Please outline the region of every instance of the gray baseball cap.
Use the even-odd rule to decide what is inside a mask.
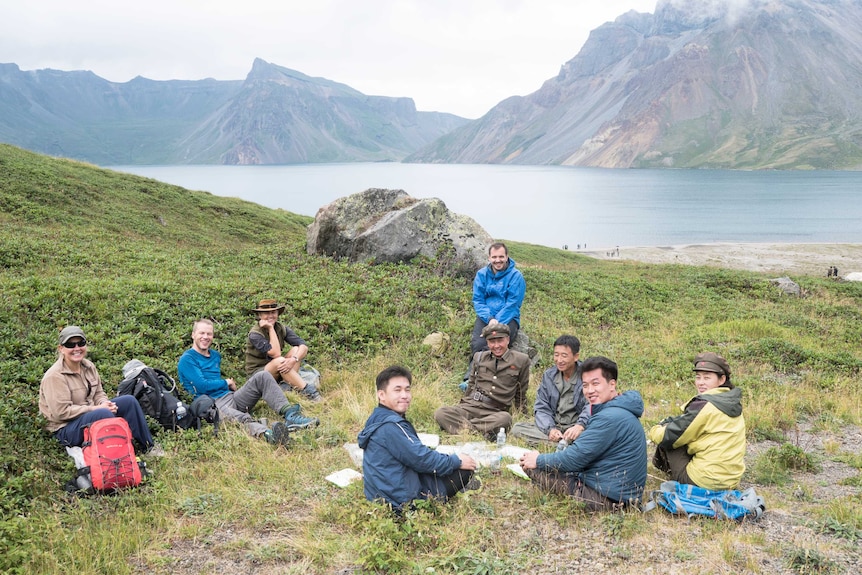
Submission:
[[[70,339],[74,337],[80,337],[86,341],[86,337],[83,331],[80,327],[76,326],[67,326],[60,331],[59,338],[59,344],[62,345],[66,343]]]
[[[122,371],[124,379],[128,379],[132,377],[136,376],[147,366],[141,361],[136,359],[132,359],[123,366]]]

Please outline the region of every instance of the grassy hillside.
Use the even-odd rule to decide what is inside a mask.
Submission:
[[[522,325],[544,355],[531,380],[537,384],[557,335],[574,332],[583,342],[582,355],[605,354],[619,362],[622,388],[640,390],[646,402],[645,427],[663,418],[694,393],[689,360],[700,350],[716,350],[727,357],[743,390],[751,450],[745,482],[766,496],[770,512],[760,524],[687,521],[656,512],[588,516],[569,500],[543,495],[514,476],[483,473],[484,489],[445,506],[431,505],[399,523],[363,498],[360,484],[341,490],[323,481],[326,474],[352,465],[342,444],[353,441],[374,405],[373,378],[382,367],[399,362],[415,371],[414,402],[409,416],[420,431],[438,433],[431,414],[438,405],[457,402],[457,383],[465,367],[472,316],[468,283],[434,275],[434,262],[379,266],[354,265],[305,255],[304,234],[309,218],[68,161],[58,161],[0,145],[0,461],[0,571],[15,573],[520,573],[574,572],[598,565],[616,573],[695,571],[703,573],[838,573],[860,563],[856,543],[862,534],[861,459],[841,438],[858,431],[862,410],[859,382],[862,369],[862,285],[799,277],[807,296],[799,299],[784,297],[758,274],[702,268],[597,261],[567,252],[519,243],[509,246],[528,282]],[[298,435],[290,450],[274,449],[228,425],[216,440],[207,433],[162,434],[169,456],[149,463],[155,477],[142,488],[118,497],[77,498],[63,494],[62,485],[72,472],[71,460],[43,430],[37,406],[39,380],[55,358],[56,334],[65,324],[81,324],[91,341],[90,355],[111,393],[121,378],[120,367],[133,356],[173,373],[195,317],[211,316],[228,375],[240,376],[245,335],[252,321],[247,309],[267,295],[288,303],[287,322],[310,343],[310,362],[322,371],[325,403],[304,406],[323,421],[319,429]],[[441,358],[431,357],[419,342],[433,329],[449,332],[453,345]],[[849,471],[841,487],[822,493],[826,470],[838,465]],[[650,490],[660,483],[651,467]],[[478,439],[442,437],[445,443]]]

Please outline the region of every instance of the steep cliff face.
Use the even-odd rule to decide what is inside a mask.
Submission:
[[[154,81],[139,77],[125,83],[112,83],[89,72],[67,72],[52,70],[22,72],[15,64],[0,64],[0,140],[39,152],[85,160],[99,164],[184,163],[261,164],[340,161],[398,160],[467,121],[450,114],[417,111],[412,99],[367,96],[347,86],[256,60],[245,81]]]
[[[533,95],[503,101],[482,118],[455,131],[409,157],[406,161],[554,164],[613,167],[838,168],[862,166],[862,4],[848,0],[756,0],[729,2],[702,0],[667,0],[658,2],[655,15],[630,12],[593,31],[581,51]]]

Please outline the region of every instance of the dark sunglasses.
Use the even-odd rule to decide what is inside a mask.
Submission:
[[[85,340],[81,340],[77,341],[69,341],[61,345],[66,348],[69,349],[73,349],[76,347],[83,347],[87,346],[87,341]]]

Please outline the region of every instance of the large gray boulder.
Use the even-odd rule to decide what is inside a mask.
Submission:
[[[441,200],[435,198],[419,200],[410,196],[402,190],[370,189],[363,192],[340,198],[320,208],[307,233],[307,253],[315,255],[324,255],[358,261],[371,261],[379,263],[409,262],[420,255],[440,262],[443,270],[470,277],[488,261],[487,250],[494,239],[471,218],[449,211]]]

